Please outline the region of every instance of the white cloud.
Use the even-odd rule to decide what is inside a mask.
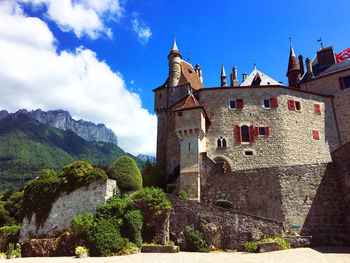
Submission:
[[[152,35],[152,33],[149,27],[143,23],[140,24],[139,20],[138,19],[138,15],[139,14],[135,13],[133,15],[134,18],[132,20],[132,25],[134,32],[136,32],[137,35],[139,40],[142,44],[146,44],[149,40]]]
[[[98,123],[102,122],[114,130],[118,137],[121,147],[134,154],[141,153],[154,153],[156,138],[156,116],[151,114],[142,107],[139,95],[128,91],[121,74],[113,72],[105,62],[99,61],[93,51],[81,47],[72,52],[64,51],[57,53],[54,43],[54,37],[45,23],[39,19],[25,16],[18,5],[9,1],[0,3],[0,97],[0,108],[13,112],[21,108],[32,110],[40,108],[44,110],[57,109],[65,109],[75,116]],[[11,32],[7,29],[4,25],[11,25]]]
[[[47,8],[46,16],[50,19],[56,22],[62,31],[73,31],[78,38],[84,35],[87,35],[94,40],[103,34],[110,38],[112,37],[112,29],[104,25],[104,20],[118,20],[123,14],[124,10],[122,6],[120,5],[119,0],[82,0],[78,1],[70,0],[16,0],[17,2],[30,3],[35,6],[41,5],[45,5]]]

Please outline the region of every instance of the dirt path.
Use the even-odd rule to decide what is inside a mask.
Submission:
[[[301,248],[282,251],[272,252],[260,254],[250,254],[241,252],[231,253],[198,253],[182,252],[175,254],[165,254],[155,253],[149,254],[145,253],[127,256],[112,257],[104,258],[94,258],[78,259],[71,257],[39,258],[31,258],[13,259],[8,262],[17,263],[78,263],[110,263],[114,262],[119,263],[141,263],[145,262],[158,263],[239,263],[320,263],[350,263],[350,248],[320,248],[316,250],[309,248]]]

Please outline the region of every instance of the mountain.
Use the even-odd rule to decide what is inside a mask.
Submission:
[[[88,160],[90,164],[102,165],[108,167],[119,157],[125,155],[129,155],[135,160],[140,168],[143,164],[142,160],[126,152],[116,145],[112,143],[100,142],[89,142],[69,130],[63,131],[41,123],[31,118],[24,114],[8,115],[7,118],[0,120],[0,194],[6,190],[12,188],[19,188],[27,181],[36,177],[38,173],[45,168],[50,168],[59,171],[66,165],[78,160]]]
[[[142,160],[144,162],[146,162],[148,160],[151,162],[149,163],[155,164],[156,162],[156,158],[154,156],[142,154],[140,154],[136,157]]]
[[[99,141],[112,143],[117,145],[118,143],[117,137],[112,130],[108,128],[103,124],[96,124],[88,121],[80,120],[77,121],[72,118],[69,112],[62,110],[46,111],[48,112],[43,111],[39,109],[34,111],[28,111],[24,109],[15,112],[17,113],[10,114],[6,111],[0,111],[0,120],[5,118],[9,116],[17,116],[23,114],[44,124],[47,124],[53,127],[64,131],[68,130],[72,131],[87,141]]]

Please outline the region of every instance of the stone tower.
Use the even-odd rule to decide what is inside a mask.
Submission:
[[[301,79],[301,69],[297,58],[295,54],[292,46],[291,39],[290,40],[290,54],[289,59],[288,70],[286,76],[288,77],[289,87],[294,88],[298,88],[300,79]]]

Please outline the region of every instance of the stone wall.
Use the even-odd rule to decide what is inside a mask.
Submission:
[[[37,228],[36,223],[36,217],[34,213],[31,218],[32,219],[24,218],[22,224],[19,242],[23,242],[28,238],[45,238],[56,237],[64,231],[69,229],[71,221],[75,215],[83,213],[87,211],[94,213],[97,207],[107,201],[107,199],[113,195],[116,187],[116,181],[108,179],[100,179],[100,180],[93,182],[88,186],[84,186],[68,194],[64,193],[53,203],[52,208],[48,217],[43,225]]]
[[[243,250],[245,242],[264,237],[279,236],[283,236],[285,231],[284,224],[278,221],[250,215],[242,213],[233,212],[227,209],[178,198],[178,196],[168,195],[168,199],[172,204],[172,208],[170,216],[170,239],[180,246],[182,250],[186,248],[185,235],[186,226],[192,226],[202,232],[204,240],[212,247],[226,249],[234,249]]]
[[[341,77],[350,77],[350,69],[344,71],[318,78],[311,80],[306,83],[302,83],[301,86],[302,89],[319,93],[333,95],[334,97],[333,101],[339,132],[340,139],[342,145],[350,141],[350,126],[348,121],[350,116],[350,89],[341,90],[338,78]]]
[[[339,141],[331,97],[310,93],[288,88],[273,86],[271,87],[223,88],[209,88],[201,90],[195,95],[199,95],[199,102],[205,109],[211,122],[206,134],[207,144],[206,151],[211,159],[221,158],[227,160],[232,171],[237,170],[279,166],[287,166],[331,162],[330,152],[339,147]],[[270,134],[255,136],[255,142],[236,142],[235,125],[253,125],[257,127],[269,127]],[[278,109],[263,108],[263,99],[278,98]],[[243,99],[244,109],[229,109],[229,99]],[[300,101],[301,111],[288,109],[288,100]],[[217,147],[217,139],[221,136],[227,138],[227,147]],[[314,104],[319,104],[321,108],[321,114],[315,114]],[[314,140],[313,135],[313,130],[319,131],[320,140]],[[245,150],[251,150],[254,155],[245,155]]]
[[[265,168],[227,172],[217,164],[212,162],[205,153],[201,155],[201,201],[212,205],[218,198],[233,201],[233,211],[237,211],[282,221],[294,226],[293,231],[313,236],[313,244],[340,244],[346,240],[346,230],[344,217],[343,198],[340,179],[333,163]]]

